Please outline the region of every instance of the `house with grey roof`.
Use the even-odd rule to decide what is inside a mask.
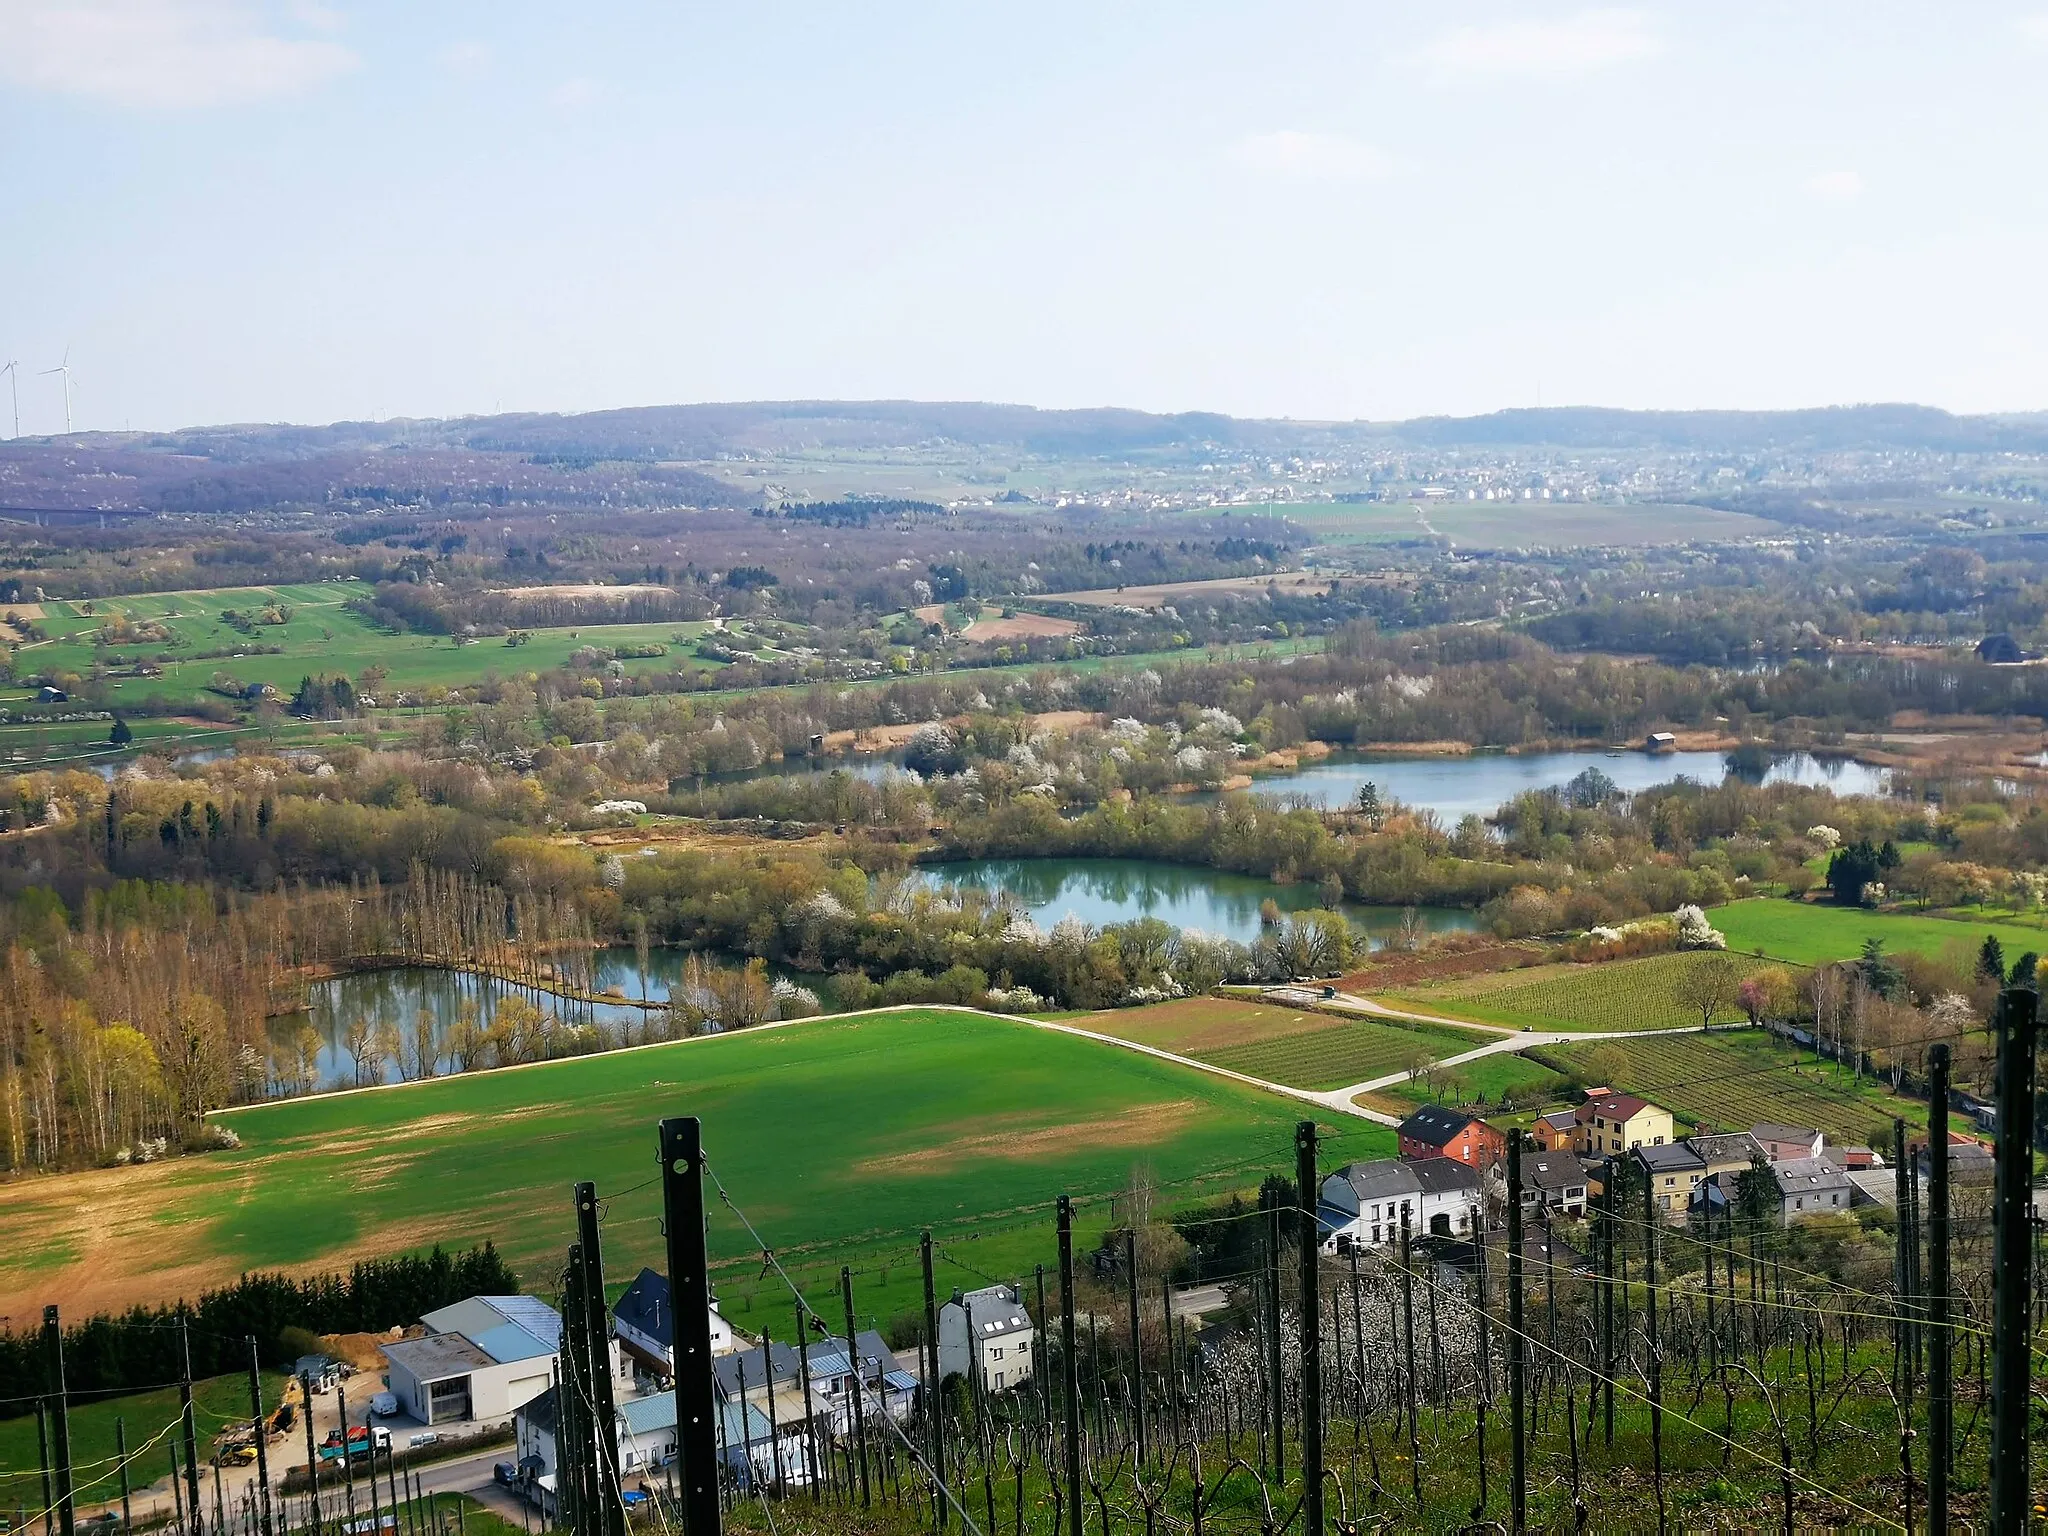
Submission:
[[[1695,1190],[1706,1175],[1706,1161],[1695,1148],[1684,1141],[1659,1145],[1645,1145],[1634,1148],[1630,1153],[1645,1173],[1656,1209],[1667,1220],[1684,1218]]]
[[[1384,1247],[1399,1243],[1404,1210],[1412,1236],[1458,1234],[1472,1229],[1475,1214],[1483,1205],[1482,1182],[1487,1176],[1467,1163],[1447,1157],[1408,1160],[1383,1159],[1351,1164],[1324,1179],[1319,1203],[1326,1248],[1334,1250],[1341,1238],[1359,1246]]]
[[[645,1267],[612,1307],[614,1330],[622,1349],[639,1365],[658,1378],[672,1378],[674,1322],[667,1276]],[[714,1299],[709,1307],[711,1348],[714,1356],[731,1352],[736,1342],[733,1328],[721,1315]]]
[[[1015,1287],[998,1284],[970,1292],[957,1291],[938,1311],[939,1377],[980,1375],[980,1389],[985,1393],[1014,1389],[1032,1377],[1034,1324]]]
[[[1771,1164],[1771,1173],[1780,1200],[1782,1220],[1788,1222],[1817,1215],[1848,1211],[1854,1202],[1855,1188],[1846,1171],[1826,1157],[1782,1159]]]

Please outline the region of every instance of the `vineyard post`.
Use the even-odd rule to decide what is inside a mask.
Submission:
[[[1419,1516],[1423,1506],[1417,1399],[1417,1374],[1413,1306],[1413,1275],[1411,1255],[1411,1215],[1409,1203],[1404,1199],[1400,1208],[1400,1225],[1399,1260],[1401,1272],[1402,1342],[1404,1362],[1404,1395],[1407,1410],[1412,1492]]]
[[[1927,1464],[1928,1529],[1936,1534],[1948,1529],[1948,1480],[1953,1434],[1953,1392],[1949,1327],[1950,1285],[1949,1241],[1948,1106],[1951,1063],[1951,1049],[1945,1041],[1931,1047],[1929,1069],[1929,1233],[1927,1310],[1929,1355],[1929,1391],[1928,1418],[1930,1442]]]
[[[131,1494],[128,1453],[125,1432],[125,1418],[117,1415],[115,1422],[117,1457],[119,1475],[123,1536],[127,1536],[132,1527],[130,1502]],[[309,1473],[312,1464],[309,1456]]]
[[[1601,1382],[1603,1399],[1604,1443],[1609,1450],[1613,1447],[1615,1424],[1614,1377],[1615,1363],[1614,1334],[1614,1287],[1615,1251],[1614,1192],[1611,1173],[1603,1185],[1600,1197],[1600,1243],[1602,1266],[1600,1313]]]
[[[268,1470],[267,1431],[261,1393],[257,1338],[252,1335],[247,1337],[252,1418],[252,1436],[256,1451],[257,1485],[259,1495],[258,1508],[261,1536],[272,1536],[271,1490]]]
[[[945,1451],[943,1420],[943,1372],[940,1363],[931,1232],[925,1228],[920,1241],[924,1301],[927,1418],[933,1476],[942,1489],[946,1486]],[[947,1520],[946,1499],[942,1496],[935,1500],[935,1513],[938,1529],[944,1531]],[[968,1350],[970,1369],[974,1369],[971,1313],[968,1318],[970,1338]]]
[[[1300,1402],[1303,1485],[1304,1536],[1324,1536],[1321,1346],[1321,1318],[1319,1294],[1319,1252],[1317,1146],[1315,1121],[1305,1119],[1298,1124],[1296,1138],[1298,1195],[1300,1203],[1298,1240],[1301,1257],[1301,1311],[1302,1323]]]
[[[53,1422],[57,1471],[57,1510],[60,1536],[74,1536],[75,1510],[73,1492],[73,1473],[67,1390],[64,1367],[62,1330],[58,1305],[50,1304],[44,1310],[44,1332],[46,1384],[54,1398]]]
[[[1058,1255],[1061,1296],[1061,1317],[1063,1350],[1065,1501],[1069,1525],[1068,1536],[1082,1536],[1083,1516],[1081,1501],[1081,1460],[1079,1426],[1079,1384],[1074,1307],[1074,1273],[1072,1243],[1072,1207],[1070,1197],[1062,1193],[1057,1204]]]
[[[1648,1377],[1650,1403],[1653,1481],[1656,1495],[1659,1536],[1666,1528],[1666,1518],[1662,1447],[1662,1368],[1657,1309],[1657,1253],[1662,1219],[1656,1207],[1653,1178],[1645,1177],[1643,1182],[1645,1293]]]
[[[1286,1398],[1283,1386],[1283,1360],[1281,1334],[1281,1294],[1280,1271],[1281,1226],[1279,1200],[1269,1196],[1267,1203],[1266,1281],[1268,1326],[1267,1338],[1272,1440],[1272,1470],[1274,1482],[1285,1486],[1284,1427]]]
[[[1526,1494],[1525,1352],[1523,1305],[1521,1134],[1517,1131],[1509,1133],[1507,1155],[1507,1257],[1509,1377],[1511,1432],[1511,1531],[1517,1536],[1526,1529]]]
[[[180,1378],[179,1383],[188,1513],[194,1536],[199,1536],[205,1527],[197,1462],[196,1419],[192,1393],[192,1376],[187,1312],[181,1305],[179,1312]]]
[[[1136,1463],[1141,1465],[1145,1462],[1147,1446],[1138,1283],[1138,1256],[1134,1221],[1127,1220],[1125,1231],[1125,1255],[1129,1332],[1131,1352],[1130,1371],[1132,1416],[1134,1429]]]
[[[1907,1253],[1909,1241],[1909,1173],[1906,1156],[1906,1133],[1903,1119],[1895,1117],[1891,1125],[1894,1161],[1895,1233],[1893,1276],[1896,1300],[1892,1333],[1894,1350],[1893,1371],[1894,1390],[1900,1393],[1910,1414],[1910,1382],[1908,1321],[1910,1280]]]
[[[1997,1119],[1993,1277],[1994,1293],[1990,1527],[2000,1531],[2024,1529],[2030,1519],[2027,1429],[2030,1386],[2030,1296],[2032,1247],[2029,1215],[2033,1139],[2037,993],[2025,988],[2008,988],[2000,994],[1998,1010]]]
[[[865,1391],[862,1362],[856,1336],[856,1319],[852,1297],[850,1266],[842,1265],[840,1279],[846,1337],[845,1341],[848,1359],[852,1374],[854,1436],[859,1459],[861,1503],[864,1510],[870,1506],[870,1485],[864,1405]],[[744,1434],[744,1413],[741,1427]]]
[[[311,1536],[321,1536],[322,1523],[319,1499],[319,1467],[314,1440],[313,1409],[313,1392],[310,1373],[301,1373],[302,1407],[305,1433],[309,1489],[308,1502]]]

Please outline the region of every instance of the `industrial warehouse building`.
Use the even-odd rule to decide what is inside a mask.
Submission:
[[[388,1386],[406,1412],[426,1424],[470,1420],[489,1422],[508,1420],[516,1410],[549,1388],[560,1345],[562,1320],[554,1310],[536,1298],[524,1296],[476,1296],[424,1315],[425,1336],[382,1346],[388,1365]]]

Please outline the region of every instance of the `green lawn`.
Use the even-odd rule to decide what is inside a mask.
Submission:
[[[1541,1030],[1644,1030],[1698,1026],[1701,1016],[1677,1000],[1676,985],[1689,969],[1708,960],[1707,955],[1669,954],[1636,959],[1587,964],[1552,964],[1480,975],[1388,995],[1434,1010],[1482,1021]],[[1764,963],[1746,955],[1735,955],[1737,966],[1748,972]],[[1716,1020],[1742,1017],[1732,999]]]
[[[239,1150],[130,1169],[21,1181],[0,1188],[0,1312],[22,1313],[55,1296],[80,1313],[192,1291],[254,1267],[334,1268],[363,1255],[495,1239],[529,1287],[547,1293],[573,1232],[571,1186],[589,1178],[608,1199],[606,1275],[615,1286],[662,1257],[654,1160],[656,1122],[665,1115],[702,1115],[711,1167],[770,1244],[818,1281],[844,1263],[858,1268],[861,1311],[885,1317],[916,1294],[916,1230],[928,1224],[955,1261],[948,1287],[979,1271],[1011,1276],[1054,1257],[1049,1226],[1057,1194],[1104,1195],[1126,1186],[1141,1165],[1172,1199],[1243,1187],[1289,1167],[1297,1105],[1183,1067],[1020,1023],[941,1009],[836,1018],[379,1091],[262,1106],[223,1117],[244,1140]],[[759,1245],[724,1206],[715,1207],[711,1234],[721,1290],[745,1326],[760,1275]],[[770,1280],[760,1303],[776,1319],[788,1315]]]
[[[1315,1090],[1335,1089],[1407,1069],[1415,1058],[1433,1059],[1462,1052],[1484,1042],[1463,1032],[1419,1026],[1410,1028],[1364,1020],[1322,1020],[1311,1030],[1194,1053],[1198,1059],[1269,1081]]]
[[[2009,962],[2027,950],[2048,953],[2048,929],[2011,920],[1900,914],[1768,898],[1752,898],[1713,909],[1709,921],[1726,934],[1730,950],[1808,965],[1853,958],[1870,936],[1882,939],[1888,950],[1937,956],[1955,946],[1964,946],[1972,956],[1987,934],[1997,934]]]
[[[53,638],[18,649],[16,670],[85,673],[91,668],[101,627],[114,615],[162,624],[186,643],[179,647],[160,640],[122,641],[112,648],[123,658],[279,646],[284,652],[163,662],[161,677],[113,677],[108,680],[109,703],[116,706],[154,696],[175,700],[214,697],[204,691],[217,673],[228,673],[243,683],[268,683],[289,694],[307,673],[344,673],[355,679],[371,664],[386,668],[391,691],[475,683],[491,672],[507,677],[559,667],[581,646],[656,643],[669,647],[665,656],[624,661],[628,672],[672,671],[681,666],[712,668],[688,654],[705,625],[698,623],[591,625],[531,630],[532,639],[513,648],[497,637],[459,646],[448,636],[386,633],[344,608],[347,602],[370,592],[365,583],[343,582],[150,594],[96,600],[86,615],[82,601],[47,604],[40,626]],[[222,620],[224,610],[258,611],[276,604],[290,611],[286,624],[259,624],[247,635]],[[22,700],[27,694],[9,689],[8,697]]]
[[[1518,1109],[1563,1101],[1568,1081],[1562,1074],[1525,1055],[1502,1052],[1436,1073],[1433,1086],[1447,1099],[1463,1103],[1482,1100],[1496,1106],[1504,1093],[1511,1094]],[[1417,1078],[1378,1091],[1382,1094],[1418,1105],[1440,1100],[1429,1079]]]
[[[1810,1056],[1757,1030],[1544,1047],[1532,1054],[1540,1061],[1560,1068],[1588,1071],[1616,1088],[1657,1102],[1693,1126],[1736,1131],[1764,1121],[1817,1126],[1835,1143],[1867,1145],[1874,1131],[1897,1116],[1911,1127],[1926,1125],[1926,1103],[1894,1096],[1868,1076],[1859,1081],[1830,1062],[1816,1067]]]

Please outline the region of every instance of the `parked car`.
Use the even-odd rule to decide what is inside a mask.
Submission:
[[[440,1438],[438,1433],[429,1431],[412,1435],[409,1441],[409,1445],[414,1448],[435,1444]]]
[[[518,1472],[514,1463],[501,1461],[495,1464],[493,1470],[494,1481],[505,1486],[515,1486],[518,1481]]]

